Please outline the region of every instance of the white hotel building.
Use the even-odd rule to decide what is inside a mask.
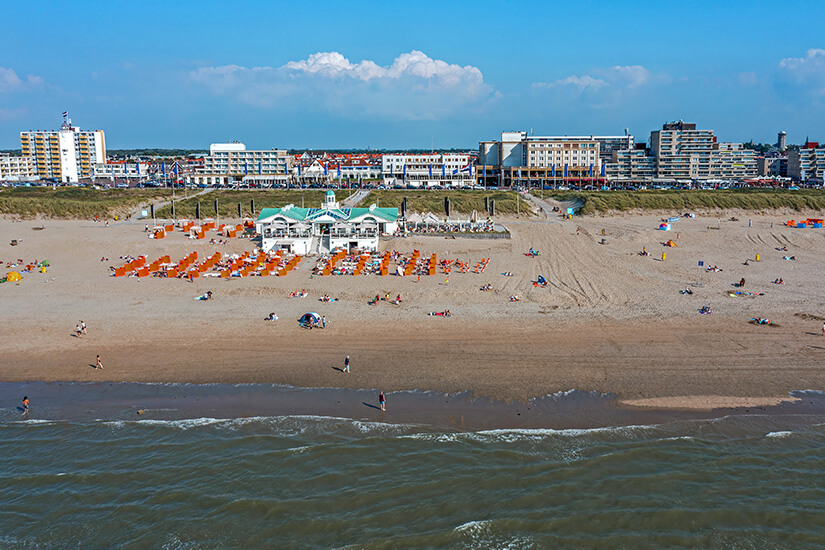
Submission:
[[[292,167],[292,157],[287,154],[286,150],[246,150],[246,146],[238,141],[228,143],[214,143],[210,145],[210,154],[204,158],[204,165],[196,171],[194,175],[187,178],[188,183],[212,185],[230,185],[236,183],[252,183],[263,185],[286,182],[290,175]]]
[[[429,154],[387,154],[382,156],[382,174],[385,183],[389,185],[401,184],[416,187],[468,187],[474,184],[474,174],[473,159],[469,154],[453,153],[433,153]]]
[[[515,185],[531,185],[560,184],[567,180],[583,181],[588,180],[598,180],[602,176],[601,144],[609,141],[611,147],[615,147],[615,141],[633,143],[633,136],[531,136],[526,132],[502,132],[500,140],[480,142],[478,165],[476,172],[484,185],[501,185],[507,187]]]
[[[77,183],[81,178],[88,179],[92,177],[94,164],[105,163],[106,155],[104,132],[100,130],[94,131],[82,131],[73,125],[65,112],[60,131],[29,131],[20,133],[22,156],[32,157],[35,174],[42,179],[53,179],[68,183]]]

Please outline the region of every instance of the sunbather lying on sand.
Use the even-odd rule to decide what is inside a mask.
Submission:
[[[512,272],[508,272],[503,272],[502,275],[507,277],[511,277],[513,276]]]
[[[442,312],[431,312],[427,314],[431,316],[436,316],[451,317],[451,313],[450,310],[446,310]]]
[[[509,301],[512,302],[516,302],[520,300],[519,296],[517,295],[512,295],[509,297]]]

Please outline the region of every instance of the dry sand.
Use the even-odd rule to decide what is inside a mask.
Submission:
[[[825,313],[824,250],[825,230],[783,228],[784,216],[762,215],[728,222],[731,213],[680,220],[669,234],[656,230],[660,216],[645,215],[579,218],[565,222],[554,218],[501,220],[512,233],[512,240],[450,239],[421,236],[384,240],[381,247],[471,261],[491,257],[486,273],[432,277],[335,276],[310,279],[311,259],[286,277],[179,280],[110,277],[109,265],[123,265],[118,256],[146,254],[150,261],[166,253],[175,260],[196,249],[202,258],[215,251],[240,253],[255,247],[250,240],[234,239],[226,247],[187,239],[179,232],[157,241],[147,239],[143,223],[66,221],[30,221],[0,220],[0,261],[50,259],[48,273],[24,274],[23,282],[0,284],[3,317],[0,377],[3,381],[52,380],[223,383],[270,382],[299,386],[437,390],[519,400],[572,389],[612,392],[631,405],[706,408],[773,403],[797,389],[825,390],[823,319]],[[327,330],[301,330],[295,320],[308,310],[327,316]],[[765,292],[764,296],[730,298],[726,293],[744,276],[748,292]],[[403,304],[366,305],[376,293],[402,294]],[[88,335],[78,340],[72,333],[81,318],[88,324]],[[751,325],[749,318],[770,317],[779,327]],[[338,372],[346,354],[352,357],[352,374]],[[426,312],[451,309],[453,318],[430,317]],[[547,289],[531,286],[540,273],[551,283]],[[697,266],[699,259],[724,271],[712,274]],[[308,289],[307,299],[288,299],[289,291]],[[210,302],[193,300],[208,289],[215,294]],[[96,354],[101,354],[105,370],[93,370]],[[536,259],[523,255],[531,246],[542,251]],[[326,293],[340,301],[322,304],[317,298]],[[679,248],[664,248],[660,243],[672,237]],[[269,312],[277,312],[280,321],[263,322]],[[697,313],[704,304],[713,308],[712,316]],[[483,293],[478,288],[489,281],[495,290]],[[692,297],[678,292],[692,284]],[[507,301],[512,293],[521,296],[519,303]],[[637,255],[644,245],[652,256]],[[780,276],[786,285],[771,284]]]

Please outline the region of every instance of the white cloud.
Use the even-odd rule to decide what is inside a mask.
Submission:
[[[533,88],[570,87],[581,91],[607,88],[618,89],[631,89],[643,86],[652,82],[653,78],[650,72],[644,67],[640,65],[616,66],[608,68],[594,70],[592,76],[587,74],[579,76],[573,75],[548,83],[539,82],[534,84]]]
[[[0,67],[0,93],[11,92],[15,92],[39,87],[43,85],[44,81],[41,77],[34,75],[27,75],[25,80],[21,79],[13,69]]]
[[[800,58],[786,58],[781,60],[779,64],[779,69],[782,77],[788,81],[803,86],[806,92],[817,94],[825,93],[825,49],[812,48],[814,49],[808,49],[805,56]]]
[[[494,91],[484,81],[481,71],[473,66],[462,66],[431,58],[422,52],[416,50],[400,55],[388,66],[382,66],[371,60],[364,60],[354,63],[338,52],[318,52],[301,61],[291,61],[280,67],[246,67],[235,65],[199,68],[189,74],[190,80],[217,95],[233,97],[242,102],[265,108],[276,108],[286,103],[320,106],[327,110],[358,115],[372,115],[405,119],[433,118],[446,115],[456,109],[467,109],[494,98]]]

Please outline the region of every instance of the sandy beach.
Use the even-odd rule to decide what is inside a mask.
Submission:
[[[188,239],[179,231],[162,240],[148,240],[143,222],[40,221],[0,220],[0,261],[7,262],[49,259],[48,272],[25,274],[22,282],[0,284],[0,300],[4,315],[0,379],[9,382],[43,380],[221,383],[267,382],[305,387],[381,388],[385,391],[422,390],[461,392],[503,400],[523,400],[572,389],[612,393],[632,407],[706,408],[775,404],[795,389],[825,390],[823,319],[825,315],[823,229],[793,229],[781,225],[795,215],[725,212],[680,219],[668,233],[655,229],[665,213],[606,217],[501,219],[513,238],[496,240],[415,236],[382,240],[382,250],[413,251],[474,263],[490,257],[486,272],[425,277],[334,276],[310,278],[311,259],[285,277],[201,278],[192,283],[179,279],[110,277],[110,266],[124,265],[119,256],[145,254],[150,261],[167,253],[175,260],[194,250],[203,258],[214,252],[238,253],[255,248],[254,241],[233,238],[226,246]],[[295,320],[309,310],[327,316],[326,330],[302,330]],[[376,293],[402,296],[402,304],[366,304]],[[765,295],[730,297],[741,277],[747,281],[743,291]],[[73,330],[81,319],[88,324],[88,334],[78,339]],[[749,324],[751,317],[770,318],[777,326]],[[339,372],[346,354],[351,356],[352,373]],[[427,312],[451,309],[452,318],[427,316]],[[206,303],[193,299],[209,289],[215,297]],[[547,288],[532,286],[539,274],[550,282]],[[307,289],[307,298],[288,298],[289,292]],[[104,370],[94,370],[95,355],[101,354]],[[324,293],[339,300],[330,304],[317,301]],[[530,247],[542,251],[538,258],[524,256]],[[660,243],[672,238],[679,247],[666,249]],[[281,318],[273,323],[262,320],[272,311]],[[712,315],[700,315],[701,306],[712,307]],[[478,290],[489,282],[493,291]],[[651,256],[637,254],[645,247]]]

